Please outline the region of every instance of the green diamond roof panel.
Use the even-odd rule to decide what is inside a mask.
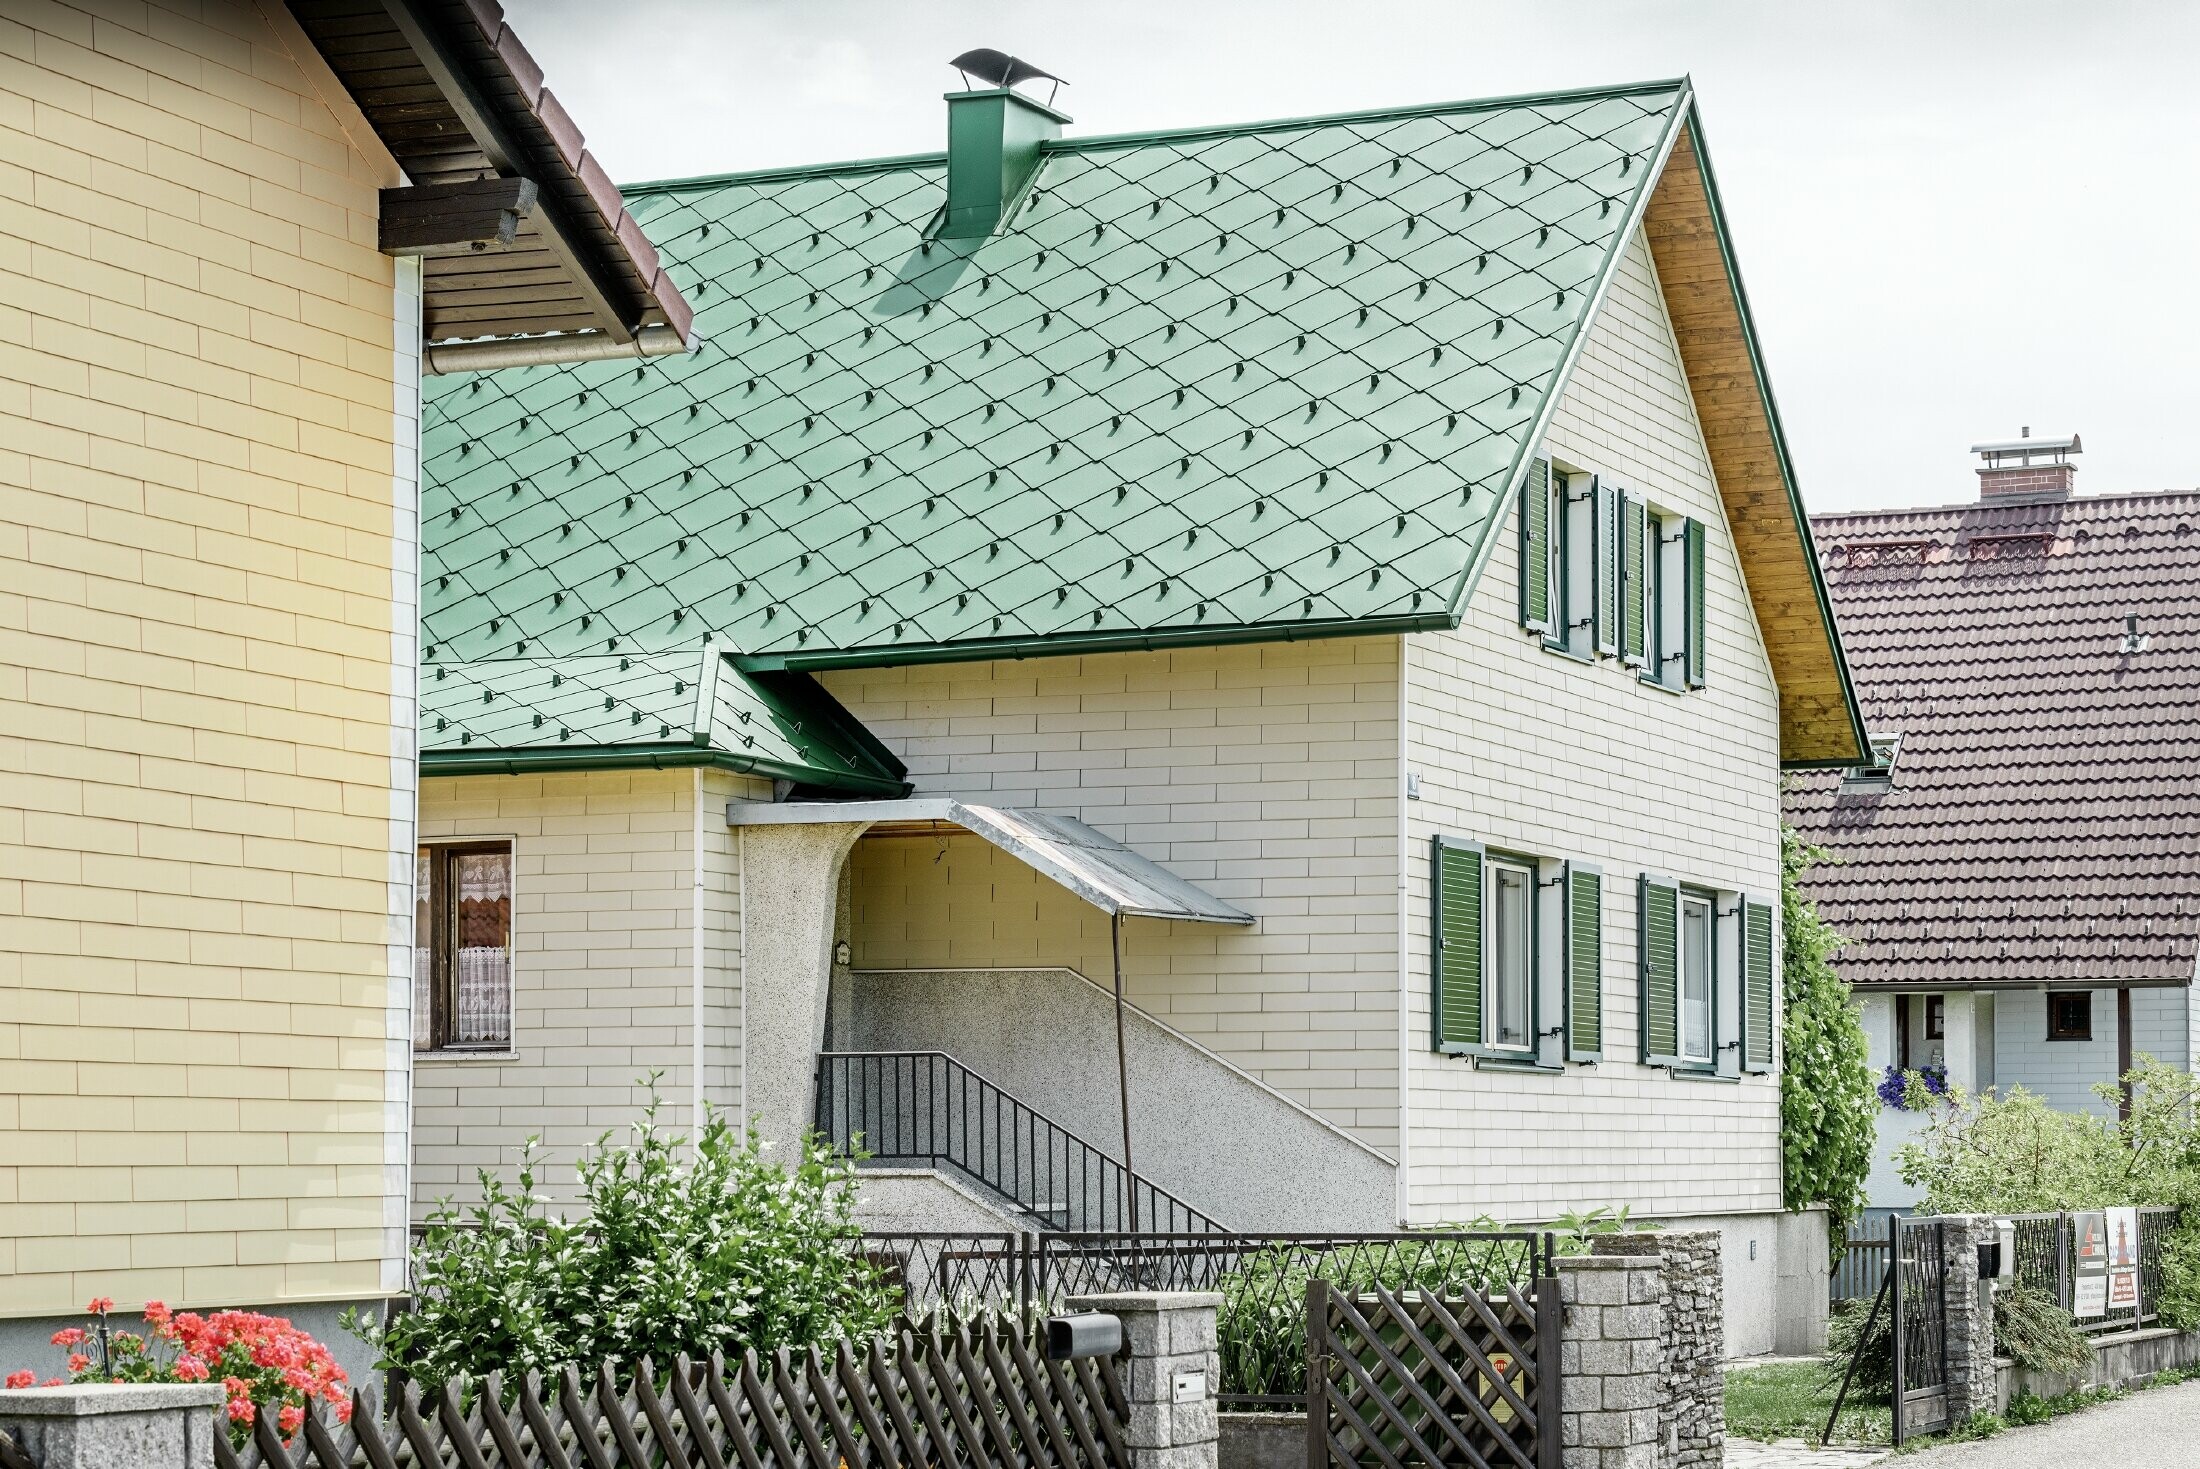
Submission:
[[[706,640],[747,670],[1318,635],[1455,622],[1502,508],[1686,102],[1678,84],[1047,145],[1029,190],[990,238],[928,240],[945,192],[945,160],[935,156],[638,187],[630,206],[696,311],[702,350],[688,357],[520,369],[432,380],[424,413],[424,658],[462,666],[484,713],[423,699],[424,745],[445,750],[453,728],[503,747],[541,744],[552,724],[608,746],[687,726],[672,707]],[[550,671],[567,669],[614,707],[554,715]]]

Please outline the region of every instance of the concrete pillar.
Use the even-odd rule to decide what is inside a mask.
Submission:
[[[212,1469],[217,1410],[227,1395],[218,1383],[199,1384],[95,1385],[0,1390],[0,1428],[13,1437],[40,1469]]]
[[[1218,1469],[1218,1425],[1215,1397],[1219,1384],[1219,1358],[1215,1320],[1223,1296],[1204,1292],[1129,1292],[1071,1298],[1068,1309],[1110,1313],[1122,1320],[1129,1359],[1123,1368],[1123,1384],[1130,1414],[1126,1438],[1133,1469]]]
[[[743,1108],[764,1137],[789,1157],[814,1121],[815,1060],[824,1036],[835,938],[841,865],[866,824],[852,823],[757,825],[741,827],[742,982],[744,1021]]]
[[[1830,1310],[1828,1282],[1832,1266],[1828,1212],[1823,1205],[1814,1205],[1802,1211],[1778,1215],[1777,1228],[1775,1351],[1788,1356],[1817,1355],[1827,1350]]]
[[[1973,1414],[1995,1412],[1998,1404],[1994,1343],[1991,1284],[1978,1278],[1978,1246],[1997,1237],[1991,1217],[1982,1215],[1951,1215],[1944,1218],[1945,1273],[1943,1302],[1945,1316],[1948,1406],[1951,1423],[1960,1423]]]
[[[1661,1378],[1658,1400],[1660,1469],[1721,1469],[1724,1448],[1723,1361],[1725,1356],[1722,1238],[1718,1230],[1671,1230],[1648,1233],[1599,1236],[1593,1246],[1600,1254],[1657,1260],[1664,1300],[1660,1328]],[[1816,1283],[1822,1297],[1826,1286],[1822,1275]]]
[[[1979,1087],[1977,1067],[1976,1011],[1974,997],[1969,991],[1950,991],[1943,998],[1943,1038],[1941,1049],[1950,1082],[1968,1094],[1975,1094]]]
[[[1665,1311],[1664,1260],[1659,1256],[1594,1255],[1563,1258],[1556,1262],[1564,1315],[1561,1349],[1561,1440],[1565,1469],[1660,1469],[1660,1384],[1664,1368],[1663,1328]]]

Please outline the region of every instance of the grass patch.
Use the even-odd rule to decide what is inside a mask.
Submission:
[[[1821,1363],[1813,1361],[1742,1367],[1728,1371],[1725,1378],[1725,1418],[1727,1431],[1731,1436],[1766,1441],[1793,1437],[1815,1444],[1825,1427],[1840,1380]],[[1891,1410],[1886,1403],[1863,1400],[1852,1388],[1831,1441],[1839,1445],[1886,1446],[1892,1442]]]

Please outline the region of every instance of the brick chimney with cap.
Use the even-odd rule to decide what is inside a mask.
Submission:
[[[2068,458],[2082,451],[2080,437],[2074,434],[2066,438],[2032,438],[2027,425],[2018,440],[1971,445],[1984,462],[1977,470],[1982,503],[2057,501],[2073,497],[2075,468]]]

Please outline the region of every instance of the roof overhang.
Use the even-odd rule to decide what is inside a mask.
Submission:
[[[1782,764],[1789,768],[1843,767],[1863,763],[1869,743],[1704,143],[1693,92],[1685,102],[1685,125],[1655,185],[1643,224],[1743,574],[1778,689]]]
[[[665,338],[685,346],[693,315],[611,181],[492,0],[286,0],[289,11],[405,175],[405,186],[382,191],[384,250],[423,258],[423,338],[432,342],[559,333],[591,338],[610,348],[634,344],[649,327],[663,328],[644,346],[659,351]]]
[[[729,826],[809,824],[860,824],[868,835],[918,835],[962,831],[980,837],[1111,915],[1246,926],[1254,922],[1253,916],[1189,882],[1075,818],[1022,809],[981,806],[949,797],[880,801],[762,803],[750,801],[730,801],[726,816]]]

